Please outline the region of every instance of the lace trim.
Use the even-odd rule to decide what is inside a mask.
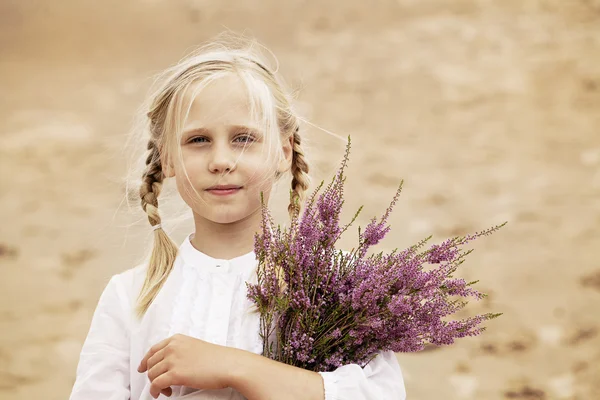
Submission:
[[[194,282],[195,282],[192,296],[189,296],[194,299],[188,303],[191,307],[188,313],[188,318],[191,322],[190,332],[189,335],[193,337],[204,338],[206,329],[206,318],[208,309],[211,305],[212,301],[212,285],[206,285],[204,281],[206,279],[198,268],[189,268],[192,272]],[[207,301],[207,304],[202,302]]]
[[[196,284],[197,277],[195,275],[193,270],[183,262],[182,269],[182,273],[183,283],[181,289],[175,298],[173,306],[173,312],[171,320],[169,336],[171,336],[177,333],[185,334],[189,334],[191,323],[189,316],[193,302],[194,291],[193,288]]]

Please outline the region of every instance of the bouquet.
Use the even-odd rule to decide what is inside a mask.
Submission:
[[[349,158],[350,142],[349,137],[345,156],[335,176],[322,192],[323,183],[308,197],[302,215],[296,212],[288,228],[276,227],[266,205],[262,203],[262,229],[255,237],[255,252],[259,261],[257,284],[248,283],[248,296],[260,312],[260,335],[263,341],[263,355],[281,362],[317,372],[331,371],[345,364],[355,363],[363,367],[381,351],[414,352],[422,350],[425,345],[450,345],[457,338],[478,335],[486,329],[480,323],[502,315],[498,313],[489,313],[459,320],[445,320],[461,309],[468,303],[463,298],[481,299],[487,296],[472,288],[475,283],[452,277],[454,272],[472,250],[464,250],[463,246],[479,237],[493,233],[507,223],[471,235],[451,238],[439,244],[427,246],[431,236],[404,250],[367,255],[370,248],[380,242],[390,230],[387,221],[401,193],[401,183],[389,207],[380,219],[373,218],[363,231],[359,228],[357,246],[350,251],[340,251],[335,244],[360,214],[362,206],[347,225],[340,224],[345,179],[344,172]]]

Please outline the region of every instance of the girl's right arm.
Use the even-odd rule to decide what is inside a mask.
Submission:
[[[112,277],[103,292],[94,313],[89,331],[81,351],[76,373],[76,380],[69,400],[130,400],[130,391],[129,334],[127,314],[124,307],[124,294],[118,275]]]

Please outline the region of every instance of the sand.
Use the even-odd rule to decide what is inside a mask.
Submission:
[[[126,157],[121,150],[134,113],[147,91],[150,76],[178,60],[193,47],[227,28],[255,35],[273,50],[290,85],[299,90],[298,107],[313,123],[344,137],[351,134],[354,142],[348,179],[346,217],[363,204],[362,225],[385,209],[401,179],[405,180],[404,193],[391,219],[392,230],[380,249],[408,246],[432,233],[437,242],[453,235],[475,232],[508,220],[503,230],[474,244],[475,251],[460,270],[459,277],[480,280],[477,288],[491,295],[484,301],[470,304],[464,314],[504,312],[481,337],[459,340],[455,345],[415,354],[399,354],[409,396],[412,400],[448,399],[600,399],[600,241],[600,3],[596,0],[477,0],[319,1],[208,1],[176,0],[20,2],[0,2],[0,265],[0,399],[66,399],[70,393],[81,346],[100,293],[111,276],[134,266],[151,237],[147,222],[134,223],[122,203]],[[315,181],[331,175],[342,155],[344,142],[318,129],[306,129]],[[285,186],[271,204],[279,219],[285,216]],[[173,234],[179,241],[190,227],[180,225]],[[356,237],[348,234],[344,245],[351,246]]]

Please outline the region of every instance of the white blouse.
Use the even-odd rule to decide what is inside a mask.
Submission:
[[[262,354],[262,340],[259,335],[260,315],[247,296],[246,281],[256,283],[257,261],[253,252],[230,260],[213,259],[193,247],[188,236],[183,243],[173,268],[163,287],[142,319],[138,320],[133,312],[135,301],[145,277],[146,267],[142,265],[113,276],[102,293],[92,319],[90,329],[82,348],[70,400],[152,400],[149,390],[150,384],[146,373],[137,373],[137,367],[151,346],[177,333],[194,337],[212,343],[246,350],[258,354]],[[332,372],[320,373],[324,380],[325,400],[404,400],[406,396],[402,373],[394,352],[389,351],[381,353],[363,369],[357,364],[345,365]],[[231,388],[216,390],[199,390],[177,385],[170,398],[161,394],[159,399],[232,400],[244,400],[243,395]]]

